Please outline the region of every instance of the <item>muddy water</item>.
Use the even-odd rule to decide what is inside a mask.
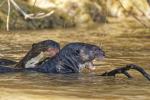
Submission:
[[[78,100],[136,100],[134,99],[143,100],[149,100],[150,96],[150,82],[148,81],[135,71],[129,71],[136,79],[130,80],[123,76],[119,74],[116,78],[108,77],[93,76],[92,74],[95,73],[99,74],[107,70],[110,70],[119,66],[122,66],[126,64],[133,63],[142,66],[150,73],[150,30],[143,28],[139,26],[135,26],[131,28],[125,24],[119,25],[105,25],[94,28],[89,28],[65,29],[49,30],[35,31],[14,31],[10,32],[0,31],[0,57],[14,60],[18,61],[30,48],[32,43],[47,39],[52,39],[60,43],[62,47],[69,42],[78,41],[95,44],[102,47],[106,53],[106,57],[103,61],[94,63],[102,65],[97,67],[97,72],[89,73],[85,70],[82,74],[76,75],[77,74],[67,75],[51,75],[53,74],[48,75],[37,73],[18,73],[0,74],[0,100]]]

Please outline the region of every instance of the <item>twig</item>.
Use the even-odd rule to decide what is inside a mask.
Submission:
[[[38,0],[35,0],[34,3],[33,8],[34,8],[37,1]]]
[[[137,16],[133,15],[131,16],[136,19],[136,21],[142,24],[145,28],[149,28],[149,26],[147,25],[138,18]]]
[[[8,12],[7,19],[7,23],[6,26],[8,32],[9,30],[9,26],[10,14],[10,0],[8,0]]]
[[[13,0],[10,0],[10,1],[14,6],[16,9],[17,10],[23,15],[25,19],[40,19],[50,16],[54,13],[54,10],[50,11],[51,12],[47,13],[42,14],[44,13],[31,14],[27,14],[27,13],[22,10],[24,9],[21,9],[17,3]]]
[[[45,18],[51,16],[54,12],[54,10],[53,10],[48,13],[46,13],[42,14],[44,13],[31,14],[27,14],[25,15],[25,19],[40,19]]]
[[[143,22],[136,16],[130,11],[130,12],[126,10],[126,9],[123,5],[120,0],[119,1],[119,2],[122,7],[125,11],[129,12],[131,16],[135,19],[136,19],[136,21],[142,24],[145,28],[149,28],[150,27]],[[143,13],[143,12],[142,11],[142,13]]]

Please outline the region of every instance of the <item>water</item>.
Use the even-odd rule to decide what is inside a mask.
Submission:
[[[51,74],[50,75],[37,73],[16,73],[0,74],[0,100],[77,100],[75,99],[82,100],[136,100],[134,99],[142,100],[149,100],[150,90],[150,82],[144,78],[138,73],[135,71],[129,71],[134,77],[134,79],[130,80],[123,76],[124,75],[119,75],[115,78],[111,77],[107,77],[93,76],[93,73],[89,73],[86,69],[82,74],[61,75],[57,75]],[[80,28],[74,29],[65,29],[34,31],[14,31],[10,32],[0,31],[0,57],[15,60],[17,61],[28,51],[32,44],[45,39],[52,39],[60,43],[62,47],[69,42],[78,41],[95,44],[102,47],[106,53],[106,57],[104,61],[98,62],[94,62],[97,64],[101,64],[101,66],[97,66],[96,74],[102,73],[105,71],[113,69],[119,66],[122,66],[126,64],[132,63],[137,64],[145,68],[146,71],[150,73],[150,62],[149,64],[150,58],[150,29],[145,29],[140,26],[132,25],[127,26],[125,22],[120,24],[119,23],[115,24],[105,25],[94,28],[88,28],[84,29]]]

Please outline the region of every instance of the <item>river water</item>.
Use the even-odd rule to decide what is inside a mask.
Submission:
[[[132,24],[126,25],[126,23],[110,23],[112,24],[100,25],[98,27],[66,29],[44,30],[28,30],[5,32],[7,31],[0,31],[0,57],[9,59],[17,61],[24,56],[26,52],[30,49],[32,44],[42,40],[49,39],[55,40],[61,44],[61,47],[70,42],[78,41],[88,43],[95,44],[103,48],[106,53],[106,57],[103,61],[94,63],[100,64],[95,72],[89,73],[85,69],[81,74],[61,75],[56,75],[50,74],[50,75],[38,73],[16,73],[0,74],[0,100],[78,100],[136,100],[134,99],[143,100],[150,100],[150,82],[147,80],[134,70],[130,71],[134,78],[135,79],[128,79],[122,75],[119,75],[115,78],[111,77],[107,77],[93,76],[93,73],[99,74],[105,71],[113,69],[120,66],[131,63],[137,64],[143,67],[146,71],[150,73],[150,29],[144,28],[140,25]]]

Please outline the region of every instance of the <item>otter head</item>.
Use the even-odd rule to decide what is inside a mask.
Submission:
[[[90,70],[94,70],[96,68],[93,65],[93,60],[96,59],[101,60],[103,59],[105,55],[103,50],[100,48],[98,46],[85,43],[80,43],[76,42],[78,43],[71,43],[67,45],[60,51],[59,56],[60,57],[61,57],[60,65],[62,66],[58,66],[58,69],[71,69],[71,72],[79,72],[84,68],[86,68]]]
[[[52,40],[44,40],[46,41],[42,41],[38,43],[33,44],[32,46],[32,50],[39,53],[39,54],[42,53],[43,53],[45,57],[50,57],[50,58],[54,57],[58,52],[59,54],[60,48],[60,47],[59,43],[56,42]]]
[[[80,57],[82,62],[87,62],[95,60],[94,59],[98,60],[102,60],[104,58],[105,54],[103,50],[97,46],[89,44],[88,44],[84,46],[80,49],[79,49],[78,53],[79,51]]]
[[[95,45],[88,44],[84,46],[82,46],[84,47],[80,49],[79,52],[81,64],[80,65],[81,69],[84,68],[86,68],[91,71],[95,70],[95,66],[93,64],[93,60],[99,60],[100,61],[101,59],[102,61],[105,56],[105,54],[103,50],[97,46]]]
[[[40,63],[42,61],[48,57],[49,58],[51,58],[55,56],[60,50],[60,48],[59,43],[56,42],[52,40],[47,40],[43,41],[36,43],[33,44],[31,49],[30,50],[25,56],[25,58],[24,56],[22,60],[20,60],[20,62],[14,67],[19,68],[27,68],[36,67],[36,65]]]

